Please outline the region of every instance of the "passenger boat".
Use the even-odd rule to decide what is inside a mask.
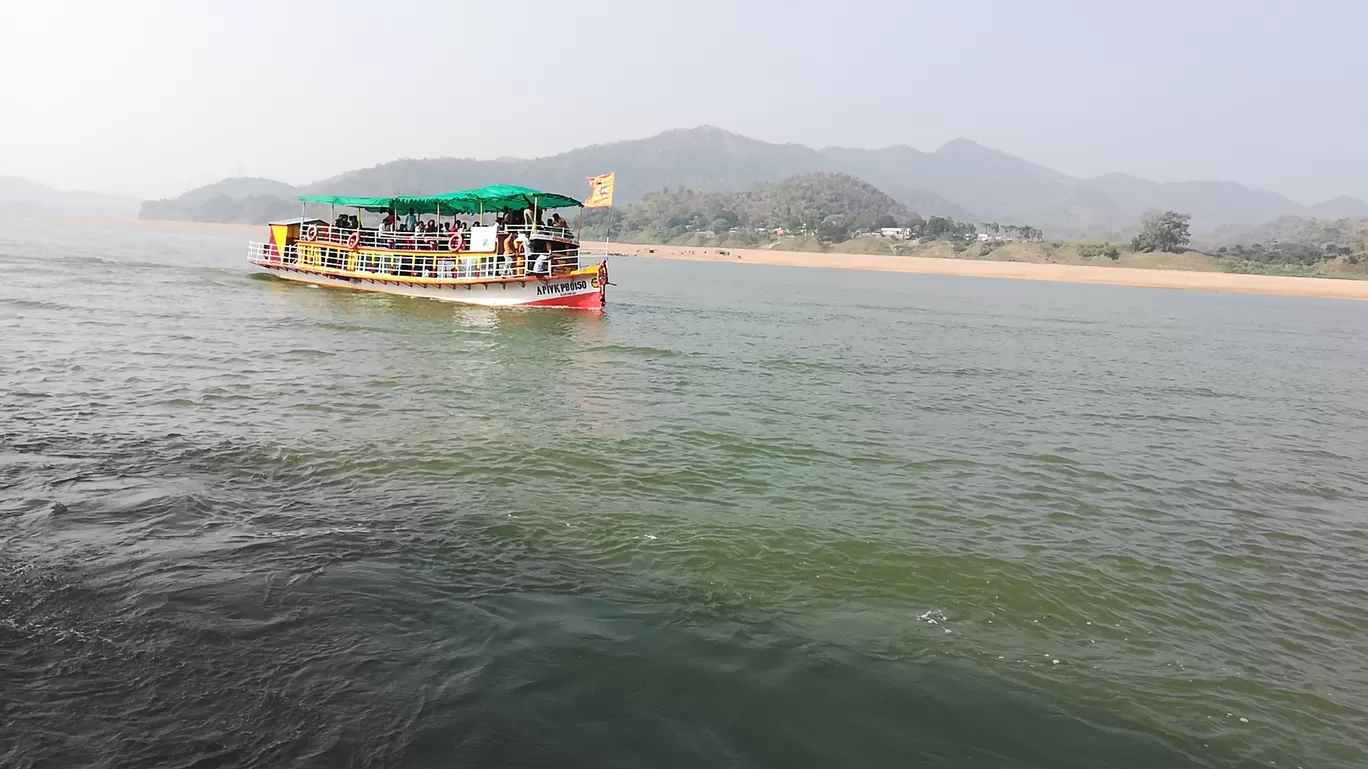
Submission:
[[[280,278],[312,284],[490,306],[557,307],[602,311],[608,282],[606,254],[591,255],[581,252],[579,236],[556,212],[553,225],[542,219],[545,211],[584,207],[580,201],[563,195],[510,185],[496,185],[429,196],[363,197],[299,196],[304,207],[300,217],[269,223],[269,241],[249,243],[248,261]],[[331,213],[353,211],[329,221],[305,215],[310,204],[331,206]],[[404,219],[419,221],[416,227],[405,225]]]

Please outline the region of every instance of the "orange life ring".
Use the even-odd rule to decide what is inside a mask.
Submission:
[[[310,224],[305,231],[305,240],[310,241],[316,241],[318,236],[318,230],[317,225]]]
[[[360,235],[359,231],[353,231],[346,241],[347,247],[352,250],[356,250],[359,246],[360,240]]]
[[[457,252],[461,251],[464,244],[464,240],[460,232],[453,232],[449,238],[448,244],[450,251]]]

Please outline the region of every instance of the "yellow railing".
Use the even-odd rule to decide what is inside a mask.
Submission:
[[[282,251],[269,244],[249,242],[248,260],[255,263],[322,271],[334,271],[374,276],[429,278],[453,280],[481,280],[569,274],[594,264],[606,254],[533,254],[528,258],[505,255],[440,252],[395,252],[372,249],[351,249],[309,242],[288,245]]]

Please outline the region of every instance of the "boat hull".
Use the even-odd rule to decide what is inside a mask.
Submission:
[[[606,297],[606,267],[595,271],[581,270],[574,273],[549,277],[533,276],[482,281],[478,280],[454,280],[448,281],[425,278],[408,279],[331,270],[326,272],[266,261],[251,260],[254,265],[282,279],[321,286],[433,299],[444,301],[485,306],[565,308],[598,311],[603,309]]]

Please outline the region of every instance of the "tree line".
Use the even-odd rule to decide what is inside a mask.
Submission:
[[[1309,268],[1337,261],[1352,265],[1368,263],[1368,220],[1344,220],[1330,221],[1279,222],[1275,232],[1266,233],[1268,241],[1221,246],[1213,251],[1197,251],[1220,260],[1229,271],[1260,272],[1284,268]],[[1190,215],[1171,211],[1150,213],[1143,221],[1140,232],[1131,240],[1130,249],[1138,253],[1167,252],[1176,253],[1191,250]],[[1114,260],[1120,258],[1119,250],[1110,244],[1086,244],[1080,247],[1080,254],[1087,257],[1104,255]]]
[[[1027,225],[1000,224],[995,222],[982,223],[983,231],[998,236],[1004,236],[1026,241],[1041,241],[1043,237],[1043,231]]]
[[[887,229],[906,230],[910,238],[967,242],[977,237],[976,225],[941,216],[923,217],[867,182],[843,173],[811,173],[757,186],[744,192],[700,192],[681,187],[667,188],[623,209],[599,209],[586,213],[585,226],[589,237],[612,237],[650,242],[670,242],[682,237],[696,235],[726,236],[734,244],[768,241],[792,235],[814,238],[824,244],[840,243],[857,236]],[[987,224],[984,229],[1027,240],[1040,240],[1042,232],[1030,226]]]

